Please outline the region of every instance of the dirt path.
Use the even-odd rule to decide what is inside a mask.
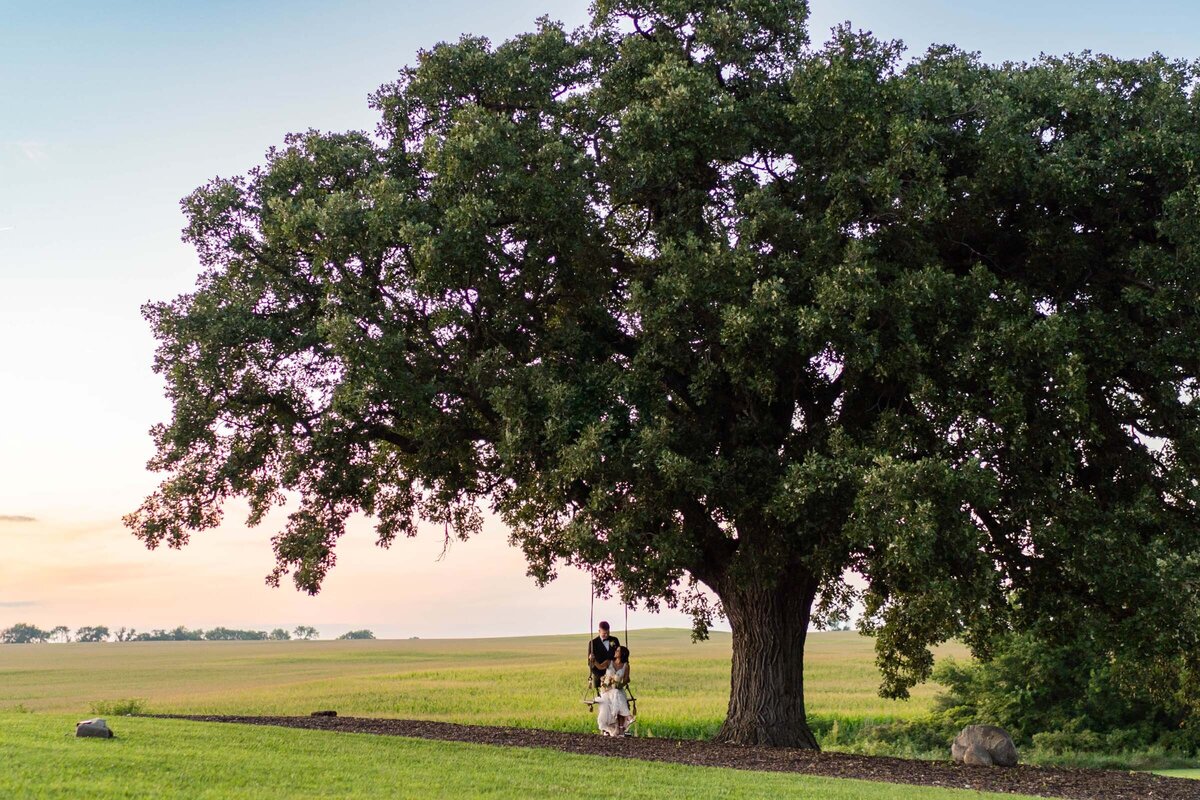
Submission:
[[[266,725],[341,732],[399,736],[509,746],[549,748],[564,752],[736,769],[785,772],[896,783],[1089,800],[1200,800],[1200,781],[1109,770],[1051,768],[1025,766],[1010,768],[961,766],[952,763],[805,751],[781,748],[731,746],[702,741],[659,738],[614,739],[595,735],[531,729],[465,725],[415,720],[342,717],[262,717],[179,715],[161,715],[161,718]]]

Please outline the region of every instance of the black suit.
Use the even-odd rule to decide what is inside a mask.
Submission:
[[[614,636],[610,635],[607,639],[607,649],[604,640],[598,636],[589,643],[589,652],[594,658],[594,663],[591,663],[591,671],[593,686],[598,689],[605,673],[605,669],[598,669],[594,664],[610,661],[620,644],[619,640]]]

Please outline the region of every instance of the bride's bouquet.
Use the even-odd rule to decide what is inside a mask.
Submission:
[[[616,676],[612,674],[606,674],[601,681],[601,689],[604,690],[619,688],[620,684]]]

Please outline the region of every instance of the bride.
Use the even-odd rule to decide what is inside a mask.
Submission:
[[[599,700],[598,725],[604,735],[613,736],[629,735],[627,731],[634,720],[625,690],[630,678],[629,651],[626,646],[618,646],[601,682],[601,694]]]

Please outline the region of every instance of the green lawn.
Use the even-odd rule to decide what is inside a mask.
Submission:
[[[837,800],[1019,800],[1019,796],[902,786],[802,776],[673,765],[557,753],[553,751],[263,727],[119,717],[110,721],[119,738],[109,740],[72,738],[74,715],[0,713],[0,797],[33,798],[276,798],[280,797],[397,798],[554,798],[590,795],[599,775],[625,800],[685,798],[782,798]]]
[[[402,717],[592,732],[596,723],[580,701],[586,674],[583,635],[502,639],[292,642],[182,642],[49,645],[0,645],[0,797],[87,795],[108,798],[170,795],[267,797],[285,795],[406,796],[411,783],[422,796],[548,796],[600,769],[626,782],[625,797],[979,797],[970,793],[942,793],[786,776],[593,759],[544,751],[510,751],[457,744],[116,717],[119,740],[104,742],[71,739],[72,722],[90,715],[95,704],[138,698],[151,713],[296,714],[331,708],[343,715]],[[717,729],[725,712],[729,685],[730,637],[719,633],[706,643],[692,644],[685,630],[632,631],[634,684],[639,696],[640,735],[706,738]],[[854,633],[811,633],[805,666],[809,715],[823,724],[906,718],[928,712],[938,686],[919,686],[907,703],[880,699],[871,641]],[[941,652],[966,656],[956,645]],[[1197,778],[1196,769],[1172,772]]]
[[[324,707],[359,716],[387,716],[584,731],[593,730],[594,722],[580,702],[586,675],[585,636],[504,639],[295,642],[183,642],[0,646],[0,710],[20,706],[29,710],[85,713],[95,701],[142,697],[153,712],[253,714],[305,714]],[[633,682],[639,697],[643,734],[700,738],[714,733],[725,714],[729,686],[730,636],[716,633],[708,643],[692,644],[686,630],[631,631]],[[880,699],[871,641],[854,633],[810,633],[806,664],[806,690],[810,715],[848,720],[910,717],[928,711],[937,686],[918,686],[909,702]]]
[[[1200,779],[1200,769],[1169,769],[1167,770],[1154,770],[1154,773],[1166,776],[1197,779]]]
[[[574,756],[546,750],[513,749],[380,737],[118,717],[110,718],[119,738],[111,741],[73,739],[73,723],[98,703],[140,697],[151,712],[266,714],[303,714],[330,707],[344,715],[389,716],[592,731],[595,721],[580,702],[586,673],[585,636],[510,639],[294,642],[187,642],[0,646],[0,797],[277,797],[281,796],[396,797],[546,797],[577,794],[600,774],[622,786],[621,797],[948,798],[993,797],[976,793]],[[632,631],[633,664],[644,735],[701,736],[713,733],[723,717],[728,692],[730,643],[728,633],[694,646],[685,630]],[[849,632],[812,635],[807,665],[810,708],[816,713],[849,718],[909,716],[926,710],[934,687],[923,687],[909,704],[879,699],[870,641]]]

